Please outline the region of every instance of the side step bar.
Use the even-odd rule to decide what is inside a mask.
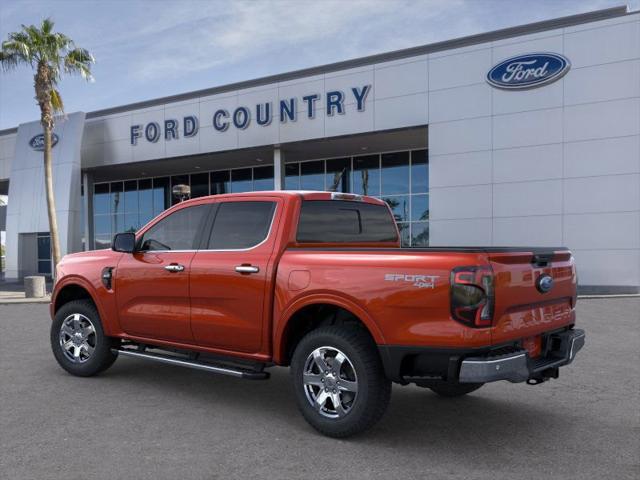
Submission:
[[[225,366],[218,366],[206,363],[181,359],[173,356],[152,353],[148,353],[130,349],[121,348],[117,349],[112,349],[112,352],[122,355],[137,358],[155,361],[161,363],[180,366],[239,378],[257,380],[268,379],[270,375],[268,372],[247,370]]]

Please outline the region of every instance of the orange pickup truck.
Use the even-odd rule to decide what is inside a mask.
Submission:
[[[315,428],[328,436],[345,437],[365,430],[381,418],[389,402],[392,382],[424,386],[443,396],[465,395],[494,380],[536,384],[558,376],[559,367],[571,363],[586,339],[583,330],[575,329],[576,275],[573,257],[566,248],[492,247],[401,249],[398,230],[389,207],[379,199],[332,192],[283,192],[279,191],[211,196],[186,201],[167,210],[136,233],[116,234],[112,249],[66,255],[58,266],[51,306],[51,345],[57,362],[71,374],[89,377],[105,370],[121,355],[250,379],[267,379],[270,366],[290,366],[295,395],[302,415]]]

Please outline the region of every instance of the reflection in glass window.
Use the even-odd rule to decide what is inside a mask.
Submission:
[[[101,235],[111,237],[111,215],[94,215],[94,232],[96,236]]]
[[[211,194],[214,195],[221,194],[230,193],[230,171],[218,171],[216,172],[211,172]]]
[[[320,160],[321,161],[302,162],[300,168],[301,168],[300,187],[303,190],[317,190],[321,191],[325,189],[324,184],[324,161]]]
[[[135,180],[131,181],[124,181],[124,213],[137,213],[139,210],[138,187],[138,182]]]
[[[429,219],[429,198],[428,194],[424,195],[416,195],[412,196],[412,208],[411,221],[425,221]]]
[[[236,169],[231,171],[231,189],[232,193],[248,192],[252,191],[252,168],[246,168],[244,169]]]
[[[300,181],[299,172],[300,164],[298,163],[285,164],[285,190],[300,190]]]
[[[110,208],[109,184],[105,183],[106,184],[98,184],[94,185],[93,209],[95,214],[110,214]]]
[[[123,196],[123,182],[112,182],[110,185],[111,195],[110,193],[111,214],[120,214],[124,213]]]
[[[144,225],[154,217],[153,208],[153,200],[152,179],[142,179],[138,181],[139,215],[139,227]]]
[[[382,154],[381,158],[382,172],[382,195],[404,194],[409,193],[409,152],[398,152],[392,153]]]
[[[332,191],[346,193],[350,192],[351,162],[351,158],[343,158],[341,159],[332,159],[326,161],[326,191]]]
[[[170,183],[168,177],[163,177],[159,178],[153,178],[153,200],[154,216],[156,216],[166,209],[169,208],[170,204],[171,195],[170,194]]]
[[[209,173],[199,173],[197,174],[191,174],[190,178],[191,194],[191,198],[196,198],[209,195]]]
[[[394,196],[392,197],[383,197],[383,199],[390,207],[393,213],[396,222],[403,222],[409,220],[409,213],[410,209],[409,196]]]
[[[411,183],[412,193],[424,193],[428,192],[428,151],[426,150],[411,151],[412,166],[411,171]]]
[[[253,169],[253,190],[256,191],[274,190],[273,166],[265,166],[263,167],[257,167]]]
[[[141,249],[145,251],[174,250],[191,250],[197,247],[195,244],[197,235],[206,215],[209,210],[209,205],[199,205],[180,209],[159,221],[145,233],[141,241]]]
[[[380,196],[380,168],[378,155],[370,155],[361,157],[354,157],[353,162],[353,170],[352,177],[353,193],[365,195],[376,196]]]
[[[235,249],[245,249],[253,247],[259,244],[267,237],[275,208],[275,202],[252,201],[248,202],[226,202],[221,204],[217,213],[208,244],[208,249],[216,250]]]
[[[409,223],[397,223],[400,234],[401,240],[401,245],[402,247],[406,247],[410,246],[410,244]]]
[[[412,235],[411,245],[414,247],[424,247],[428,246],[429,238],[429,226],[428,222],[420,222],[418,223],[412,223],[411,226]]]

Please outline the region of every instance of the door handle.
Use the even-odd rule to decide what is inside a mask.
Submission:
[[[259,267],[250,265],[240,265],[235,267],[235,272],[246,274],[257,273],[260,271]]]
[[[180,272],[184,271],[185,267],[183,265],[177,264],[169,264],[171,265],[167,265],[163,268],[168,271],[174,273]]]

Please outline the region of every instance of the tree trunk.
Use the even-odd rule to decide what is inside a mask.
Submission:
[[[44,124],[44,141],[45,145],[44,154],[44,167],[48,217],[50,230],[51,249],[53,264],[52,275],[55,279],[56,273],[56,268],[61,258],[55,201],[53,186],[52,165],[52,129],[50,125]]]
[[[56,268],[61,259],[59,236],[53,186],[52,163],[52,134],[54,123],[54,111],[51,99],[51,92],[53,87],[52,80],[52,73],[47,65],[43,60],[38,63],[37,71],[34,77],[34,85],[36,96],[41,112],[41,122],[44,132],[44,166],[45,186],[50,235],[51,250],[53,265],[52,272],[52,276],[56,278]]]

